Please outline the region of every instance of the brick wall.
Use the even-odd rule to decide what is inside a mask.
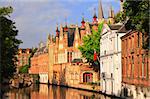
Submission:
[[[137,31],[132,31],[128,33],[122,37],[121,36],[122,42],[122,80],[123,78],[122,82],[129,84],[131,84],[141,86],[150,86],[150,59],[149,55],[150,51],[142,49],[142,33]]]

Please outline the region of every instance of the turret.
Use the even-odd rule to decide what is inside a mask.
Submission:
[[[85,25],[84,16],[82,16],[81,27],[81,29],[85,29]]]
[[[96,12],[96,9],[94,7],[94,12],[93,21],[93,25],[94,25],[98,24]]]
[[[59,32],[58,25],[57,23],[56,30],[56,37],[59,37]]]
[[[58,50],[59,42],[59,35],[58,24],[56,27],[56,50]]]
[[[66,22],[65,21],[64,34],[64,41],[63,44],[64,42],[64,47],[67,48],[68,46],[68,31],[67,20],[65,20]]]
[[[82,23],[80,30],[81,38],[81,42],[83,38],[83,37],[86,33],[85,29],[85,25],[84,16],[82,18],[81,25]]]
[[[93,22],[92,26],[93,24],[92,28],[93,30],[98,31],[98,23],[96,13],[96,9],[94,9],[94,11]]]
[[[113,11],[112,7],[111,5],[109,12],[109,16],[108,20],[109,22],[107,23],[113,24],[114,22],[114,9]]]

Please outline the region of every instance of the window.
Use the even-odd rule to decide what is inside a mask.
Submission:
[[[140,47],[140,33],[138,32],[137,37],[138,35],[137,41],[138,39],[138,47]]]
[[[145,57],[146,56],[142,55],[142,78],[144,78],[144,61]]]
[[[149,77],[149,70],[148,63],[149,65],[148,61],[148,57],[149,57],[147,53],[146,58],[147,56],[146,67],[146,73],[147,71],[146,76],[147,80]]]
[[[106,55],[106,49],[104,52],[104,55]]]
[[[144,34],[142,34],[142,45],[144,45]]]
[[[131,72],[132,75],[132,78],[134,78],[134,57],[132,55],[132,65],[131,70],[132,74]]]
[[[128,78],[128,58],[126,58],[126,74]]]
[[[67,62],[69,62],[69,52],[67,52]]]
[[[128,45],[128,40],[126,38],[126,51],[127,53]]]
[[[130,36],[129,39],[129,50],[132,46],[132,41]]]
[[[139,79],[139,69],[140,71],[139,67],[140,69],[139,62],[140,64],[139,55],[137,55],[137,65],[138,71],[138,75],[137,75]]]
[[[134,48],[134,36],[132,36],[132,48]]]

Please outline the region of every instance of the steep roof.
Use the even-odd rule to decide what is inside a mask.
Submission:
[[[103,11],[102,7],[101,0],[99,0],[99,4],[98,11],[98,19],[103,19],[104,18]]]
[[[116,24],[113,24],[109,26],[111,30],[119,30],[120,29],[122,25],[118,24],[120,25]]]

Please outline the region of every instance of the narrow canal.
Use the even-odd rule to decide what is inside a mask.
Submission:
[[[8,87],[3,88],[3,99],[111,99],[111,98],[98,93],[91,92],[79,90],[78,89],[66,88],[67,87],[54,86],[50,85],[50,86],[43,84],[39,84],[41,85],[33,85],[27,88],[17,89],[11,88],[7,86]]]

